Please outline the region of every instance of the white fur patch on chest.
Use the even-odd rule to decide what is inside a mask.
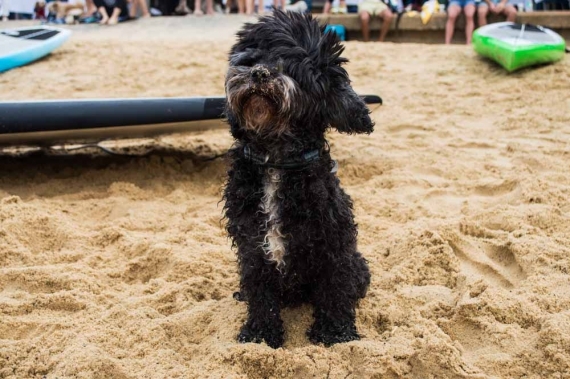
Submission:
[[[266,171],[264,182],[264,195],[260,204],[261,212],[266,215],[265,230],[265,234],[263,248],[268,260],[277,264],[278,269],[285,265],[284,258],[286,251],[285,240],[280,230],[281,225],[279,218],[279,200],[277,197],[277,193],[280,181],[280,171],[276,169],[271,168]]]

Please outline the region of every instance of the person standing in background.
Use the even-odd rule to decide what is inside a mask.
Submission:
[[[178,6],[175,8],[175,13],[179,15],[185,15],[191,12],[187,5],[187,0],[179,0]],[[193,14],[199,16],[204,15],[204,12],[202,10],[202,4],[201,0],[195,0]],[[206,13],[209,15],[214,15],[213,0],[206,0]]]
[[[226,14],[230,14],[231,13],[234,1],[236,1],[237,4],[238,14],[245,14],[245,1],[243,0],[227,0],[225,12]]]
[[[255,6],[255,0],[245,0],[245,11],[247,15],[251,15],[254,14]],[[264,0],[260,0],[262,1]]]
[[[286,4],[286,0],[273,0],[273,6],[275,9],[279,9],[283,11],[285,11]]]
[[[193,14],[199,16],[204,15],[204,13],[202,10],[202,1],[200,0],[195,0],[195,3],[194,10]],[[213,5],[213,0],[206,0],[206,14],[211,15],[215,14],[214,10]]]
[[[129,12],[131,18],[136,18],[138,14],[138,13],[140,9],[141,17],[143,18],[147,18],[151,17],[146,1],[147,0],[132,0]],[[89,0],[87,1],[91,1],[93,0]]]
[[[186,15],[190,13],[190,10],[187,5],[187,1],[185,0],[179,0],[178,4],[175,9],[174,13],[178,15]]]
[[[10,0],[0,0],[0,21],[6,21],[8,20],[9,12],[9,8]]]

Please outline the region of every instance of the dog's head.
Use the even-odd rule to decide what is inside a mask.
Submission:
[[[57,13],[60,7],[60,3],[59,1],[55,1],[47,4],[47,8],[48,12],[55,13],[53,14]]]
[[[286,135],[298,137],[323,135],[327,128],[331,127],[346,133],[370,133],[374,129],[366,104],[351,88],[348,75],[342,65],[349,60],[340,56],[344,49],[334,32],[324,33],[324,29],[309,15],[274,11],[273,15],[262,17],[256,24],[247,24],[238,34],[238,40],[230,52],[230,62],[225,84],[227,101],[226,114],[236,138],[251,137],[269,139]]]

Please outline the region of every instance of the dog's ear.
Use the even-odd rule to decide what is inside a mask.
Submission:
[[[356,94],[348,83],[344,83],[334,91],[329,91],[327,101],[325,112],[330,126],[340,132],[349,134],[358,133],[365,133],[369,134],[373,132],[374,123],[369,116],[370,112],[366,104],[362,98]]]
[[[230,127],[230,132],[233,137],[237,139],[238,139],[242,138],[243,134],[243,130],[240,128],[238,119],[237,118],[230,109],[228,105],[226,105],[226,109],[225,110],[224,115]]]

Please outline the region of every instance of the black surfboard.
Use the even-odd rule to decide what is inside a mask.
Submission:
[[[151,137],[156,135],[190,131],[200,131],[227,126],[223,121],[225,97],[191,97],[187,98],[104,99],[34,101],[0,102],[0,145],[53,145],[54,143],[91,142],[109,139]],[[363,95],[363,100],[370,105],[382,105],[382,99],[375,95]]]

